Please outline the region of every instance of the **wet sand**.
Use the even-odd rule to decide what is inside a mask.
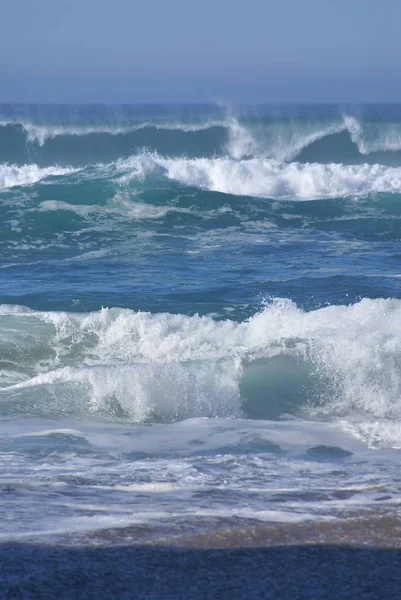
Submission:
[[[90,535],[79,545],[69,542],[49,544],[35,542],[2,544],[0,548],[0,597],[9,600],[56,599],[209,599],[340,600],[398,600],[401,596],[401,523],[394,515],[375,518],[358,518],[338,523],[305,524],[301,525],[265,524],[232,520],[216,523],[214,528],[199,532],[179,530],[166,536],[158,536],[149,528],[133,527],[109,530]]]
[[[262,523],[256,520],[233,518],[184,520],[166,524],[164,530],[136,526],[104,530],[89,534],[86,538],[86,544],[135,544],[194,549],[258,548],[289,545],[341,545],[355,548],[369,546],[373,547],[401,549],[401,520],[395,515],[384,514],[375,517],[358,514],[348,518],[325,522],[287,523]]]

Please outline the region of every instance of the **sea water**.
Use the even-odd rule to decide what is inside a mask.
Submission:
[[[0,106],[0,485],[1,539],[50,539],[67,534],[82,542],[90,533],[143,525],[158,535],[181,528],[193,531],[221,522],[302,523],[343,520],[362,515],[399,514],[401,483],[399,468],[401,438],[401,106],[291,106],[284,107],[162,106],[5,106]]]

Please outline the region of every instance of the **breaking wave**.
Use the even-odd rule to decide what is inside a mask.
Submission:
[[[118,136],[128,134],[145,129],[150,129],[172,131],[181,131],[186,133],[202,131],[216,127],[226,127],[226,122],[217,120],[210,120],[196,123],[175,122],[141,122],[129,125],[116,124],[76,125],[36,125],[32,123],[0,123],[0,125],[6,126],[10,124],[16,125],[20,125],[26,133],[29,142],[36,142],[42,147],[47,140],[63,136],[84,136],[94,134],[106,134],[112,136]]]
[[[0,120],[0,162],[10,161],[20,165],[31,161],[45,167],[54,162],[64,165],[84,166],[90,164],[110,162],[139,152],[144,148],[152,152],[170,156],[204,157],[225,156],[235,159],[252,158],[263,158],[287,161],[357,164],[365,161],[389,164],[401,164],[401,119],[377,119],[344,114],[309,117],[243,117],[220,114],[194,118],[152,118],[90,121],[72,120],[46,123],[25,117]]]
[[[133,157],[130,161],[118,163],[117,167],[123,171],[132,169],[130,175],[134,178],[144,169],[148,173],[162,168],[166,177],[186,185],[234,195],[256,196],[277,199],[295,199],[308,200],[322,198],[364,196],[375,193],[401,193],[401,167],[388,167],[381,165],[355,165],[307,163],[284,163],[273,160],[255,158],[238,161],[228,158],[168,159],[156,156]]]
[[[6,413],[79,414],[88,413],[143,422],[151,418],[172,421],[192,417],[239,416],[243,414],[258,418],[278,418],[285,413],[317,415],[323,414],[336,418],[362,419],[365,423],[376,422],[376,436],[382,420],[384,432],[389,422],[398,422],[401,417],[400,398],[401,389],[401,300],[365,299],[354,305],[326,307],[306,313],[289,300],[277,299],[245,322],[217,321],[210,317],[190,316],[179,314],[153,314],[115,308],[84,314],[33,311],[22,307],[5,305],[0,308],[1,353],[3,357],[0,373],[1,411]]]
[[[229,158],[170,158],[147,152],[106,165],[102,164],[80,170],[56,166],[41,168],[35,164],[21,166],[13,165],[0,165],[0,189],[34,184],[52,176],[64,176],[76,173],[85,180],[108,179],[119,189],[126,187],[135,182],[146,184],[147,179],[152,181],[155,177],[177,182],[182,185],[228,194],[276,199],[292,199],[307,200],[340,197],[357,197],[380,193],[395,194],[401,193],[401,167],[389,167],[377,164],[346,165],[332,163],[328,164],[295,162],[289,163],[259,158],[236,160]],[[41,207],[48,210],[71,209],[66,203],[58,201],[47,201]],[[76,211],[95,211],[99,208],[80,206]],[[123,195],[118,203],[123,202]]]
[[[70,168],[64,168],[56,166],[41,168],[37,164],[32,164],[20,166],[6,164],[2,164],[0,167],[0,190],[17,186],[31,185],[49,177],[68,175],[75,171]]]

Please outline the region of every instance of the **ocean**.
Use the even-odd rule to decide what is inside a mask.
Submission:
[[[51,106],[1,105],[0,110],[0,480],[1,542],[110,546],[118,538],[157,544],[213,544],[210,540],[261,538],[286,530],[285,539],[322,538],[347,526],[348,543],[375,543],[377,529],[359,524],[385,519],[397,524],[400,509],[401,381],[401,105],[333,106]]]

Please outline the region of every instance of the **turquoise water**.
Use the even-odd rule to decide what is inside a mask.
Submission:
[[[41,536],[143,522],[161,525],[171,518],[242,516],[274,521],[331,518],[340,511],[391,509],[399,492],[395,476],[401,444],[400,430],[401,352],[401,105],[355,107],[314,106],[292,107],[131,106],[1,106],[0,111],[0,449],[2,456],[1,484],[14,491],[0,501],[9,516],[3,536]],[[350,493],[339,501],[338,490]]]

